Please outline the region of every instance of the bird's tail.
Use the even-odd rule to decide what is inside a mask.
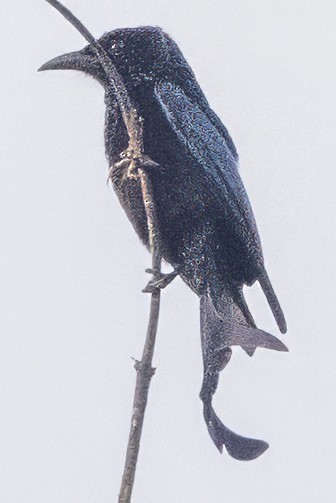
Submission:
[[[249,438],[238,435],[225,426],[220,420],[214,411],[211,403],[204,401],[204,417],[207,424],[209,433],[215,445],[222,454],[223,444],[228,452],[234,459],[246,461],[255,459],[261,455],[269,447],[268,443],[262,440]]]
[[[256,328],[252,318],[243,310],[247,309],[245,304],[237,303],[228,295],[222,296],[222,300],[219,314],[210,297],[206,294],[201,296],[200,306],[201,322],[201,334],[204,374],[200,396],[204,406],[204,417],[209,433],[217,448],[221,453],[224,445],[231,457],[241,460],[253,460],[267,450],[268,444],[264,441],[242,437],[233,432],[222,423],[214,411],[212,404],[212,398],[217,388],[219,377],[219,373],[226,365],[230,359],[232,351],[231,346],[237,345],[242,347],[251,357],[257,347],[261,347],[281,351],[287,351],[286,346],[274,336]],[[242,309],[237,306],[241,304]]]

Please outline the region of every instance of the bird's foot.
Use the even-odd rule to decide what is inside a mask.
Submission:
[[[159,272],[159,273],[150,268],[149,268],[144,271],[150,274],[153,274],[153,277],[142,291],[142,292],[147,293],[152,293],[156,291],[158,289],[163,289],[171,283],[177,275],[178,273],[175,271],[170,272],[172,273],[167,273],[167,274]]]
[[[107,179],[107,184],[111,179],[113,182],[114,175],[118,172],[122,172],[123,180],[127,179],[131,179],[135,180],[139,179],[139,169],[144,168],[154,168],[160,166],[148,156],[144,155],[137,156],[132,149],[128,148],[120,154],[120,158],[117,162],[113,163],[109,170],[108,178]]]

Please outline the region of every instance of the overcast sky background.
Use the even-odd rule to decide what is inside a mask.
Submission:
[[[198,299],[178,278],[163,294],[155,361],[157,371],[151,387],[133,499],[137,503],[264,503],[309,503],[333,501],[336,490],[336,408],[335,404],[336,350],[334,285],[335,281],[336,81],[336,4],[334,0],[225,0],[208,2],[166,0],[120,1],[67,0],[67,4],[96,36],[121,26],[160,25],[175,39],[195,72],[209,102],[228,128],[240,154],[241,173],[257,219],[269,274],[287,317],[289,333],[281,339],[290,347],[289,354],[258,349],[252,360],[238,347],[222,375],[215,401],[216,411],[235,432],[269,441],[270,449],[258,460],[242,463],[216,451],[204,424],[199,393],[202,377]],[[140,243],[110,187],[106,187],[107,167],[103,146],[104,93],[95,81],[76,72],[35,72],[40,65],[56,55],[84,46],[81,36],[44,1],[8,1],[1,13],[0,172],[0,332],[0,501],[4,503],[109,503],[117,500],[129,427],[135,377],[131,357],[140,357],[145,334],[150,298],[141,292],[148,278],[144,271],[151,258]],[[248,290],[248,301],[260,327],[278,335],[272,316],[258,287]]]

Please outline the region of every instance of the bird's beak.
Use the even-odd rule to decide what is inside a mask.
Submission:
[[[82,51],[76,51],[59,56],[52,59],[41,66],[37,71],[54,70],[64,69],[67,70],[78,70],[87,72],[87,69],[95,62],[95,58],[92,56],[88,56],[82,53]]]
[[[82,71],[90,75],[95,78],[102,83],[104,82],[105,78],[105,73],[102,68],[95,55],[87,54],[89,47],[88,47],[83,50],[69,53],[58,56],[52,59],[41,66],[37,71],[54,70],[75,70]]]

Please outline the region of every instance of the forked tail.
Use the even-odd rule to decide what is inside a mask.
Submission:
[[[236,459],[243,460],[252,460],[258,457],[268,448],[268,444],[261,440],[243,437],[233,432],[222,423],[214,411],[212,404],[212,398],[217,388],[219,377],[219,372],[224,369],[231,357],[232,351],[230,346],[240,345],[251,357],[257,347],[261,347],[281,351],[287,351],[286,346],[275,337],[253,326],[249,326],[244,315],[230,295],[226,295],[221,304],[221,311],[220,316],[208,295],[202,295],[200,303],[202,351],[204,368],[204,375],[200,397],[204,405],[204,417],[210,436],[218,449],[221,453],[224,445],[230,455]]]

